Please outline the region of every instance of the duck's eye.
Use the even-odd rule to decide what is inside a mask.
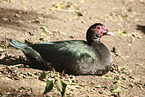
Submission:
[[[100,30],[100,27],[97,27],[98,30]]]

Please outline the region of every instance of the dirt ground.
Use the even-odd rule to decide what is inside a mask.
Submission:
[[[14,56],[17,58],[20,56],[27,60],[21,51],[17,49],[8,46],[8,42],[6,42],[6,38],[14,39],[18,40],[22,42],[31,43],[35,43],[47,41],[81,39],[85,40],[85,34],[89,26],[97,22],[104,24],[111,32],[115,33],[115,36],[105,36],[100,39],[112,52],[113,60],[112,66],[112,70],[106,74],[102,76],[88,75],[84,76],[84,75],[75,76],[71,75],[65,75],[61,76],[62,80],[67,84],[66,92],[66,96],[75,97],[102,97],[106,96],[113,97],[145,97],[145,0],[61,0],[19,0],[0,0],[0,96],[4,97],[8,96],[13,97],[20,96],[47,96],[49,97],[60,96],[59,90],[58,92],[55,86],[52,91],[44,95],[43,94],[46,85],[46,81],[39,80],[42,70],[27,67],[27,65],[23,66],[23,64],[21,63],[16,64],[12,62],[16,59],[12,57],[6,59],[7,55],[10,56]],[[51,73],[50,70],[46,72]]]

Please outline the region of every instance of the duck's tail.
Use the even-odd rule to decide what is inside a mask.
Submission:
[[[26,44],[15,40],[10,39],[6,39],[10,41],[10,45],[18,49],[21,49],[27,46]]]

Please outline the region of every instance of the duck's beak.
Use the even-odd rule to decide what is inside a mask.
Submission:
[[[111,32],[107,32],[107,30],[104,34],[103,32],[103,35],[107,35],[114,36],[115,34]]]
[[[115,34],[111,32],[107,32],[107,35],[114,36],[115,36]]]

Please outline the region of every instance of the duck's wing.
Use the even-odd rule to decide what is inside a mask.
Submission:
[[[47,42],[39,43],[32,45],[32,48],[38,52],[42,57],[45,60],[49,62],[51,62],[56,61],[60,59],[63,60],[63,59],[70,60],[76,60],[78,58],[84,57],[88,57],[94,59],[95,59],[96,55],[94,52],[95,52],[93,48],[88,45],[87,45],[85,41],[77,40],[73,40],[71,41],[61,41],[51,42]]]

